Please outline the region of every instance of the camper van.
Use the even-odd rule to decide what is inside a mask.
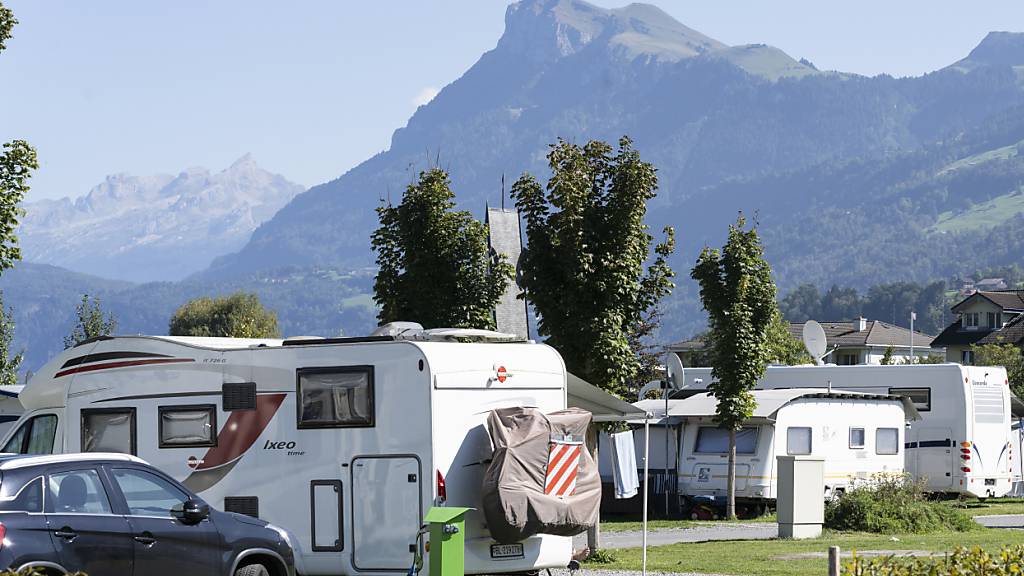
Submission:
[[[0,436],[7,432],[18,419],[24,411],[19,399],[20,393],[24,386],[20,385],[2,385],[0,388]]]
[[[102,337],[66,350],[41,369],[20,393],[26,412],[1,443],[10,452],[122,452],[139,456],[185,484],[215,507],[261,518],[290,532],[300,574],[406,573],[422,544],[416,539],[427,510],[435,504],[481,509],[479,491],[492,451],[485,423],[490,410],[513,406],[535,407],[546,413],[566,409],[566,371],[560,355],[544,344],[503,341],[497,333],[469,330],[420,330],[407,335],[332,339],[260,340],[139,336]],[[570,537],[535,535],[517,544],[494,544],[479,512],[470,512],[466,520],[465,573],[519,572],[566,566],[572,558]]]
[[[1010,461],[1019,456],[1010,436],[1010,394],[1006,370],[1001,367],[964,366],[957,364],[933,364],[935,365],[769,366],[758,384],[757,389],[816,388],[901,396],[911,399],[922,419],[910,425],[905,438],[905,469],[914,477],[924,479],[930,491],[989,497],[1005,496],[1011,489]],[[712,378],[710,368],[686,368],[683,380],[684,394],[705,391]]]

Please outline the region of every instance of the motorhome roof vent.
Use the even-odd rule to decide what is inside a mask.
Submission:
[[[384,324],[375,329],[370,335],[372,337],[388,336],[395,337],[399,337],[410,332],[422,332],[424,327],[420,324],[415,322],[401,321],[397,321]]]
[[[436,328],[422,331],[401,334],[398,338],[410,340],[427,341],[470,342],[522,342],[526,340],[518,335],[482,329],[448,328]]]

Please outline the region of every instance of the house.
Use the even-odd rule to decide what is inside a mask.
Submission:
[[[915,330],[912,337],[909,329],[878,321],[870,321],[863,318],[851,321],[820,323],[825,332],[829,349],[836,348],[822,360],[826,363],[845,365],[864,364],[880,364],[888,349],[892,348],[892,363],[905,362],[910,358],[912,344],[914,358],[946,355],[944,350],[930,346],[935,337]],[[688,340],[671,344],[669,350],[678,354],[684,366],[706,366],[705,341],[699,336]],[[789,323],[788,328],[791,335],[799,341],[802,337],[804,323]]]
[[[819,322],[825,332],[828,348],[833,350],[824,358],[824,362],[841,365],[881,364],[887,350],[892,349],[891,363],[907,362],[911,357],[911,349],[913,345],[913,357],[918,359],[930,356],[943,356],[945,351],[932,345],[933,336],[880,321],[859,318],[852,321],[830,322]],[[789,333],[799,340],[802,336],[803,323],[789,323]]]
[[[980,290],[968,296],[950,309],[957,315],[957,320],[943,331],[932,343],[932,347],[946,347],[946,360],[965,364],[973,364],[975,356],[971,346],[998,343],[1011,343],[1024,348],[1024,290],[1009,290],[987,291]]]

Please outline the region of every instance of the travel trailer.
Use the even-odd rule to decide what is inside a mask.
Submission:
[[[919,418],[910,401],[894,396],[830,391],[822,389],[783,390],[756,390],[752,392],[757,404],[754,414],[737,433],[736,498],[750,502],[775,500],[777,490],[777,457],[787,455],[813,455],[825,458],[825,497],[847,490],[853,483],[869,481],[875,474],[902,474],[904,469],[904,433],[906,421]],[[669,400],[667,418],[664,400],[647,400],[637,403],[638,407],[654,415],[650,439],[651,470],[674,470],[680,497],[726,496],[728,432],[714,422],[717,400],[704,392],[682,400]],[[665,463],[665,436],[667,432],[669,445],[669,462]]]
[[[181,481],[214,506],[266,520],[290,532],[299,573],[306,574],[406,573],[420,544],[416,537],[429,507],[442,504],[480,509],[481,483],[492,452],[485,421],[492,409],[515,406],[535,407],[546,413],[566,409],[566,371],[561,357],[548,345],[507,341],[498,333],[470,330],[419,330],[399,335],[358,338],[271,340],[131,336],[98,338],[62,352],[35,375],[20,394],[26,413],[2,442],[7,452],[123,452],[139,456]],[[494,544],[479,512],[470,512],[466,520],[465,573],[521,572],[568,565],[571,559],[571,537],[535,535],[517,544]]]
[[[952,363],[927,365],[769,366],[758,385],[758,389],[815,388],[909,397],[922,419],[910,425],[905,438],[905,470],[916,478],[924,479],[930,491],[962,494],[980,497],[999,497],[1007,494],[1011,488],[1010,462],[1019,456],[1010,436],[1010,393],[1006,371],[1001,367],[964,366]],[[686,368],[680,395],[705,391],[712,380],[710,368]]]

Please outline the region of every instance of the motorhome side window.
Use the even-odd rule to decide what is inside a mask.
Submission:
[[[57,425],[57,416],[53,414],[44,414],[32,418],[26,421],[8,441],[0,452],[24,454],[51,454],[53,450],[54,439]]]
[[[787,430],[787,455],[807,455],[812,453],[812,439],[811,428],[807,427],[789,427]]]
[[[926,411],[930,411],[931,393],[931,388],[889,388],[889,395],[906,397],[910,399],[914,406],[919,412]]]
[[[335,427],[372,427],[374,423],[374,410],[373,369],[369,366],[354,367],[308,368],[297,370],[298,404],[298,428]]]
[[[849,428],[849,449],[863,449],[865,446],[865,438],[866,436],[864,428]]]
[[[728,452],[729,440],[728,430],[715,426],[702,426],[698,430],[695,448],[695,453],[724,454]],[[746,427],[736,432],[736,444],[737,454],[754,454],[756,451],[758,428]]]
[[[113,409],[82,409],[81,414],[81,452],[112,452],[136,454],[136,421],[134,408],[115,408]]]
[[[208,447],[216,446],[216,406],[211,404],[205,405],[175,406],[165,406],[159,407],[159,448]]]
[[[875,450],[878,455],[896,455],[899,451],[899,445],[898,430],[895,428],[877,428],[876,433]]]

